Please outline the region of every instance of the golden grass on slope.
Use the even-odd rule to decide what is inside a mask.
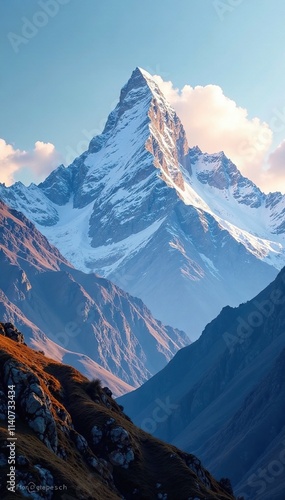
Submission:
[[[17,438],[16,447],[17,456],[23,455],[29,458],[29,465],[25,467],[18,467],[21,471],[35,473],[34,465],[39,464],[50,471],[55,479],[58,486],[65,485],[67,489],[63,491],[67,498],[78,498],[107,499],[114,500],[120,498],[115,493],[111,492],[109,488],[104,485],[99,475],[85,463],[81,455],[71,441],[59,430],[59,443],[67,452],[68,457],[67,461],[58,457],[43,444],[20,416],[16,421],[16,434]],[[44,391],[50,396],[52,403],[59,407],[64,408],[61,402],[55,396],[55,394],[62,394],[63,389],[59,381],[52,375],[45,371],[50,364],[55,365],[54,361],[49,359],[25,346],[17,344],[9,339],[0,336],[0,370],[5,361],[12,358],[22,363],[38,376]],[[0,420],[0,443],[4,444],[7,437],[7,424]],[[20,493],[14,494],[1,490],[0,495],[1,500],[10,498],[24,498]],[[9,467],[1,468],[0,474],[5,477]],[[59,422],[58,415],[54,412],[55,419]],[[50,385],[47,387],[43,380],[47,380]],[[80,380],[88,381],[82,376]],[[57,492],[58,497],[61,498],[61,493]],[[38,485],[40,485],[40,479],[38,475]]]
[[[19,345],[7,338],[0,336],[0,370],[5,361],[12,358],[22,363],[30,370],[38,376],[43,389],[49,396],[54,407],[64,408],[70,414],[75,429],[86,438],[95,455],[108,460],[108,430],[111,425],[106,423],[113,419],[111,426],[121,426],[129,433],[130,443],[135,455],[135,460],[131,462],[128,469],[110,465],[116,487],[128,498],[153,500],[158,498],[158,492],[168,492],[167,500],[187,500],[190,496],[212,500],[230,500],[232,497],[222,491],[218,483],[206,472],[211,484],[211,491],[207,489],[185,463],[186,454],[172,446],[162,442],[136,427],[124,414],[114,400],[106,395],[97,381],[91,382],[72,367],[55,362],[23,345]],[[111,486],[106,484],[100,475],[90,468],[76,448],[71,439],[58,429],[60,446],[66,450],[68,460],[63,460],[47,449],[22,419],[17,420],[17,452],[28,457],[30,462],[28,470],[32,471],[35,464],[40,464],[51,472],[56,479],[57,484],[66,484],[68,490],[66,500],[77,499],[111,500],[120,498]],[[95,424],[104,430],[105,438],[96,445],[92,445],[91,430]],[[5,437],[5,425],[1,422],[0,438]],[[55,410],[53,410],[54,418],[58,424],[62,424]],[[137,496],[133,493],[137,489]]]
[[[49,367],[49,371],[55,375],[65,389],[66,401],[66,407],[72,416],[76,429],[90,442],[91,430],[94,425],[102,426],[110,417],[115,419],[114,425],[121,426],[128,431],[131,439],[131,444],[135,452],[135,462],[130,464],[129,469],[122,469],[114,468],[113,474],[115,479],[115,483],[120,491],[132,491],[139,487],[141,498],[150,499],[157,499],[157,483],[161,483],[164,490],[172,492],[167,498],[177,500],[177,491],[179,491],[179,500],[187,499],[191,494],[199,496],[203,491],[207,499],[227,499],[231,497],[226,494],[221,494],[221,489],[217,482],[208,474],[212,484],[213,491],[216,491],[219,496],[211,495],[203,485],[197,488],[197,477],[189,468],[183,460],[183,454],[173,446],[160,441],[136,427],[121,411],[115,401],[109,400],[112,408],[107,408],[101,403],[96,401],[102,397],[102,392],[99,387],[94,401],[86,391],[89,385],[75,369],[56,364]],[[100,444],[93,450],[100,454]]]
[[[83,499],[88,498],[117,500],[119,497],[103,484],[100,477],[80,459],[80,455],[73,450],[69,450],[69,458],[67,462],[59,458],[44,445],[27,426],[17,423],[17,434],[16,451],[18,456],[23,455],[29,458],[29,465],[24,467],[17,466],[17,469],[24,472],[31,472],[35,477],[35,470],[32,466],[38,464],[50,471],[55,479],[56,485],[62,488],[62,493],[57,492],[55,498],[61,498],[62,495],[66,495],[66,498]],[[0,495],[0,499],[17,498],[24,498],[21,494],[14,495],[1,490]],[[0,442],[6,439],[7,435],[6,429],[0,425]],[[8,471],[8,467],[1,469],[1,474],[4,478]],[[41,480],[39,474],[35,482],[36,486],[41,486]]]

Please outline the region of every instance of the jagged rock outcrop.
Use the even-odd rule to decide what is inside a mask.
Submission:
[[[49,397],[42,388],[38,377],[25,367],[23,363],[7,360],[3,366],[3,380],[6,387],[11,386],[15,386],[15,402],[19,411],[27,423],[35,432],[41,441],[50,449],[57,452],[58,441],[56,424],[51,409],[52,405]]]
[[[12,323],[8,322],[9,323],[0,323],[0,335],[6,336],[16,342],[20,343],[24,343],[24,336]]]
[[[13,480],[9,484],[10,490],[7,494],[7,474],[10,470],[7,426],[8,386],[15,386],[15,406],[16,450],[13,456],[17,480],[15,486],[17,498],[29,498],[35,500],[52,499],[114,499],[215,500],[228,500],[233,499],[203,467],[198,459],[154,438],[134,425],[115,401],[109,388],[101,386],[99,380],[89,381],[73,368],[56,362],[22,344],[17,344],[6,337],[0,335],[0,499],[12,498]]]

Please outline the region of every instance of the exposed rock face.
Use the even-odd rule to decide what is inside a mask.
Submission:
[[[73,368],[57,363],[23,345],[19,346],[6,337],[0,335],[0,497],[5,498],[9,450],[7,446],[7,390],[9,385],[15,385],[16,429],[17,440],[15,463],[17,482],[15,491],[18,495],[35,500],[72,499],[140,499],[189,499],[230,500],[234,497],[227,493],[203,467],[197,458],[159,441],[134,426],[114,400],[108,387],[102,388],[99,381],[89,381]]]
[[[20,343],[24,343],[24,335],[11,323],[0,323],[0,335],[6,336],[16,342]]]
[[[108,386],[111,382],[116,396],[139,385],[163,367],[179,349],[190,342],[185,333],[163,325],[153,317],[151,313],[140,300],[127,294],[107,280],[92,274],[86,274],[73,268],[23,214],[10,209],[0,202],[0,316],[7,321],[19,322],[28,344],[32,345],[58,359],[63,360],[82,370],[89,376],[102,378]],[[2,334],[12,335],[20,341],[21,337],[13,326],[7,323],[6,327],[2,326]],[[103,371],[107,372],[104,379]],[[59,345],[57,349],[53,342]]]
[[[25,367],[22,363],[18,363],[14,361],[6,361],[3,366],[4,380],[7,388],[10,385],[15,385],[16,403],[24,418],[27,423],[35,432],[41,441],[50,449],[57,452],[58,440],[56,424],[52,412],[52,405],[49,396],[45,393],[40,384],[38,377]]]
[[[47,198],[43,201],[42,194],[42,190],[34,184],[31,184],[28,189],[20,182],[16,182],[13,186],[13,188],[6,197],[6,188],[4,185],[0,185],[0,194],[1,200],[7,201],[10,206],[21,212],[25,212],[25,207],[29,206],[31,211],[37,218],[37,222],[44,225],[49,226],[56,224],[59,219],[58,212],[51,201]]]
[[[62,164],[57,169],[53,171],[47,180],[41,183],[38,187],[43,190],[43,191],[49,199],[57,205],[61,206],[66,204],[69,200],[72,192],[72,178],[71,171],[66,169]]]

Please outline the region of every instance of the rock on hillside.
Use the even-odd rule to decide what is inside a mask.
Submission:
[[[12,323],[8,322],[9,323],[4,323],[0,322],[0,335],[6,336],[7,337],[19,343],[24,343],[24,336]]]
[[[72,367],[58,363],[27,347],[1,335],[0,340],[0,395],[1,399],[0,416],[0,499],[16,498],[45,499],[130,499],[229,500],[234,498],[226,489],[230,489],[227,482],[218,483],[193,455],[182,452],[175,447],[158,440],[135,426],[112,397],[111,391],[97,380],[90,382]],[[8,484],[11,491],[7,492],[7,475],[10,469],[8,463],[9,452],[7,437],[7,398],[9,386],[15,386],[16,417],[15,422],[17,438],[15,460],[17,487],[13,495],[13,478]],[[27,488],[31,483],[35,485],[35,489]]]

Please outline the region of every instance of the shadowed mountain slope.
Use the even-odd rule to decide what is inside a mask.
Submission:
[[[185,450],[199,455],[210,470],[216,474],[230,477],[237,491],[249,500],[282,500],[285,488],[284,474],[276,472],[276,460],[284,471],[280,455],[284,454],[284,444],[285,374],[285,268],[272,283],[254,299],[235,308],[225,307],[217,318],[208,325],[199,339],[188,347],[182,349],[164,369],[137,390],[118,399],[136,423],[159,437],[175,444]],[[168,402],[169,414],[164,420],[156,420],[153,416],[159,399]],[[267,484],[260,471],[269,468],[270,472]]]
[[[24,215],[0,203],[0,308],[3,318],[19,325],[25,335],[29,344],[36,346],[58,360],[65,361],[83,369],[85,374],[95,376],[98,365],[123,381],[117,393],[113,382],[112,386],[117,395],[142,383],[164,366],[178,349],[190,342],[184,333],[163,325],[153,317],[141,300],[132,297],[110,282],[93,274],[86,274],[73,268]]]
[[[129,499],[208,500],[229,500],[233,498],[203,467],[197,458],[159,440],[136,427],[112,398],[110,390],[102,387],[98,380],[91,382],[73,368],[56,362],[35,351],[0,334],[0,391],[1,396],[0,417],[0,489],[1,499],[20,498],[40,499],[113,500],[121,498]],[[11,493],[6,490],[9,452],[7,437],[7,394],[14,397],[17,415],[14,421],[17,435],[15,463],[17,482],[18,486],[13,494],[13,479],[8,483]]]

